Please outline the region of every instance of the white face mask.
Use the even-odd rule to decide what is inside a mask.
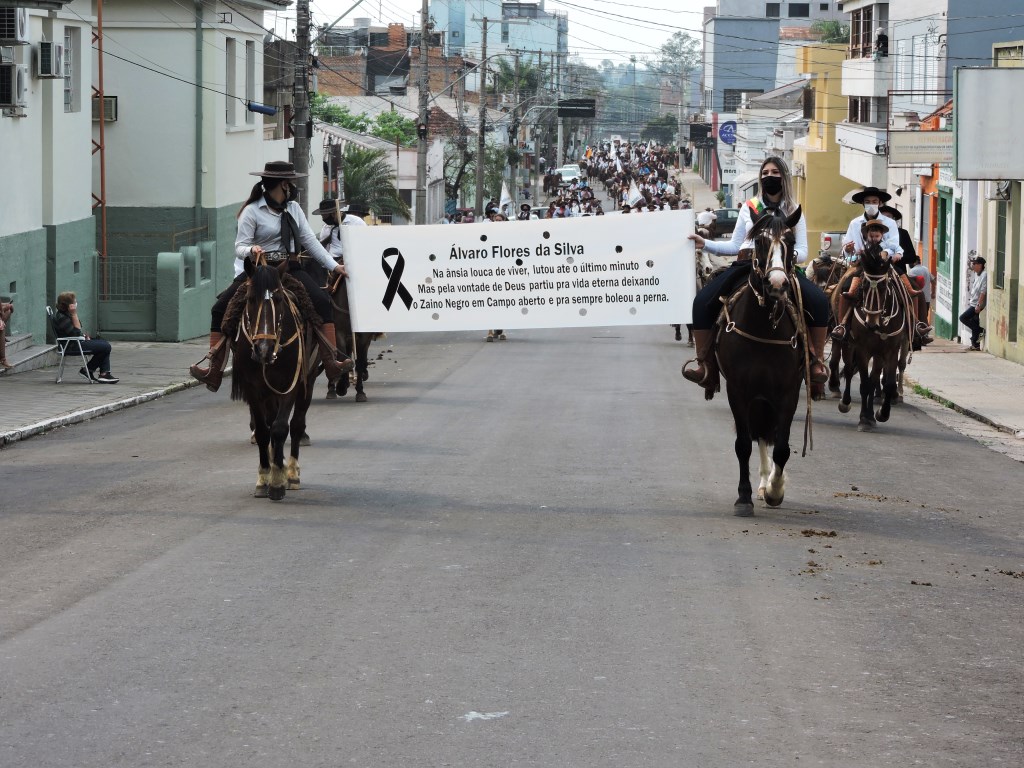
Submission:
[[[878,215],[879,210],[879,206],[874,204],[867,204],[864,206],[865,214],[869,217],[874,217]]]

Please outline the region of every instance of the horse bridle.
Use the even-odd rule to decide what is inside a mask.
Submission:
[[[242,315],[242,321],[239,325],[236,343],[243,334],[252,348],[258,341],[273,341],[274,345],[270,358],[270,364],[275,363],[281,350],[296,342],[299,346],[295,373],[289,387],[283,391],[276,390],[266,378],[266,363],[261,365],[264,382],[270,390],[279,395],[286,395],[296,388],[303,366],[304,354],[304,342],[301,330],[302,324],[299,312],[290,293],[280,286],[272,291],[267,290],[258,306],[255,321],[250,321],[248,304]],[[281,340],[281,325],[277,320],[277,306],[273,300],[273,296],[278,293],[282,294],[295,325],[295,332],[289,339]],[[264,308],[269,306],[269,318],[266,327],[275,329],[273,333],[262,331]],[[250,332],[250,328],[255,328],[255,333]]]

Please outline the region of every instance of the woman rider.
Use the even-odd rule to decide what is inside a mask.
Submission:
[[[244,269],[245,258],[254,262],[261,254],[271,263],[296,255],[301,248],[330,272],[347,275],[345,267],[336,263],[314,235],[300,206],[295,200],[296,194],[295,180],[306,175],[295,173],[293,164],[285,161],[266,162],[264,170],[249,173],[262,179],[255,184],[239,212],[235,248],[235,279],[219,296],[211,311],[210,351],[205,359],[210,359],[210,367],[190,366],[190,374],[215,392],[220,387],[228,348],[221,333],[221,322],[230,300],[247,279]],[[322,360],[328,379],[336,381],[352,363],[338,364],[331,301],[325,290],[317,285],[311,276],[292,262],[289,270],[304,286],[324,325],[316,333]]]
[[[710,397],[718,388],[718,371],[713,349],[712,329],[721,309],[720,297],[731,292],[749,273],[754,242],[747,237],[754,221],[767,209],[777,209],[788,216],[798,209],[788,168],[782,158],[770,157],[763,162],[759,172],[760,194],[743,205],[731,240],[727,242],[709,241],[696,234],[689,235],[699,249],[712,254],[738,256],[737,261],[698,292],[693,304],[693,333],[699,367],[689,370],[683,369],[684,377],[704,387]],[[805,311],[810,317],[808,333],[811,359],[811,381],[819,386],[828,380],[828,373],[823,363],[829,313],[828,299],[823,292],[802,274],[798,273]],[[802,215],[795,229],[795,264],[807,258],[806,220]]]

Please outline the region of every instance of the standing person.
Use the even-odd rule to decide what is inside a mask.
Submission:
[[[119,379],[112,374],[110,365],[111,345],[105,340],[92,338],[83,331],[77,312],[76,293],[67,291],[58,295],[53,322],[53,329],[56,336],[63,337],[85,337],[81,344],[84,353],[92,356],[86,367],[79,370],[79,374],[84,378],[102,383],[117,384]]]
[[[985,309],[987,302],[987,284],[986,261],[983,257],[977,256],[970,263],[971,270],[976,274],[970,290],[967,309],[958,319],[971,330],[971,339],[969,351],[980,351],[980,339],[985,333],[985,328],[980,325],[980,313]]]
[[[6,346],[7,326],[14,309],[13,302],[0,302],[0,370],[6,371],[13,367],[6,358]]]
[[[328,198],[323,200],[313,214],[320,215],[324,223],[318,237],[319,241],[328,252],[337,260],[343,260],[343,250],[340,234],[340,226],[367,226],[363,219],[351,212],[349,205],[340,206],[340,222],[338,218],[338,210],[334,198]]]
[[[931,299],[934,291],[932,275],[921,263],[917,255],[915,253],[903,257],[908,266],[907,274],[920,292],[917,298],[917,314],[919,321],[931,328],[929,324]],[[926,335],[919,340],[922,346],[929,344],[934,339]]]
[[[345,367],[338,364],[330,297],[293,259],[302,247],[330,273],[347,275],[345,268],[335,262],[314,235],[298,202],[295,181],[306,175],[296,173],[292,163],[284,161],[269,161],[263,170],[249,173],[260,178],[237,214],[238,224],[235,245],[235,279],[219,296],[211,311],[210,349],[205,359],[211,361],[206,369],[197,364],[190,367],[190,374],[215,392],[219,389],[227,356],[227,344],[221,332],[221,322],[230,300],[247,279],[244,269],[247,258],[254,262],[261,256],[271,263],[288,259],[292,264],[289,270],[304,286],[324,325],[315,330],[327,379],[335,380],[352,366],[351,360],[345,360]]]
[[[698,366],[690,371],[683,367],[683,376],[705,388],[708,399],[718,390],[718,370],[713,348],[712,328],[721,309],[720,297],[729,294],[750,272],[754,245],[748,235],[755,219],[768,209],[775,209],[789,216],[798,209],[788,166],[780,157],[768,157],[759,170],[760,195],[749,200],[741,208],[731,241],[710,241],[697,234],[689,234],[687,239],[694,240],[697,248],[712,254],[737,256],[737,260],[727,270],[704,286],[693,300],[693,333]],[[803,298],[805,312],[809,315],[808,340],[811,363],[810,378],[816,389],[815,395],[820,394],[821,387],[828,379],[828,372],[823,362],[829,315],[829,305],[826,295],[804,275],[797,270],[796,275]],[[806,260],[808,251],[806,217],[801,216],[795,228],[794,264]]]

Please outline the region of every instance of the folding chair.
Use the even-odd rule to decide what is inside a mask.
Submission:
[[[82,342],[86,339],[82,336],[66,337],[58,337],[54,323],[55,313],[52,307],[46,306],[46,312],[54,334],[60,361],[55,383],[61,383],[67,355],[73,344],[72,354],[76,351],[83,363],[83,367],[88,371],[88,363],[87,354],[82,346]],[[95,383],[90,375],[89,384]]]

